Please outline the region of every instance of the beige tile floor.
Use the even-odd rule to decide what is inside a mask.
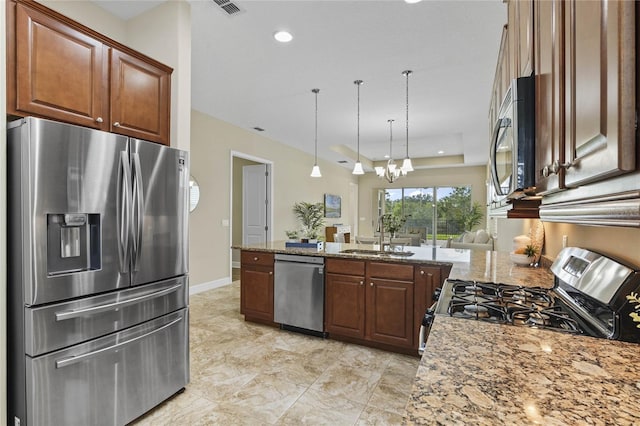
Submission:
[[[227,286],[190,297],[190,316],[191,381],[186,390],[134,422],[135,426],[150,425],[299,425],[303,424],[352,425],[400,425],[404,409],[419,362],[419,358],[304,335],[244,321],[239,312],[239,280]]]

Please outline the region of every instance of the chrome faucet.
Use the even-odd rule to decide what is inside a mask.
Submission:
[[[385,249],[384,236],[384,214],[383,214],[379,216],[378,221],[378,225],[380,230],[379,235],[379,246],[381,251],[386,251]]]

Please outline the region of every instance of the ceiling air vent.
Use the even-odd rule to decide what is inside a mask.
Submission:
[[[261,132],[265,130],[264,128],[258,127],[253,127],[254,130]]]
[[[349,162],[345,160],[338,160],[337,162],[341,164],[346,164]]]
[[[228,0],[213,0],[221,9],[229,15],[234,15],[239,13],[243,11],[241,9],[234,3]]]

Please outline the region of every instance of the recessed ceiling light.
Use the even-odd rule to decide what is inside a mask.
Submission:
[[[384,155],[385,160],[386,159],[390,158],[389,155]]]
[[[414,4],[419,2],[423,0],[405,0],[406,3],[410,4]]]
[[[278,41],[282,43],[286,43],[291,41],[293,38],[292,34],[286,31],[279,31],[275,33],[274,34],[274,38]]]
[[[439,150],[438,153],[438,154],[442,155],[440,154],[444,154],[444,151],[443,150]]]

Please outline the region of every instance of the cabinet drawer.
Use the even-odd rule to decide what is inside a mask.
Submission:
[[[271,253],[261,252],[245,251],[241,251],[241,264],[249,264],[267,266],[273,266],[274,262],[274,255]]]
[[[414,277],[414,269],[413,265],[401,264],[395,264],[383,262],[369,262],[368,267],[368,277],[385,278],[396,280],[402,280],[413,281]]]
[[[334,259],[330,258],[326,260],[326,271],[332,273],[342,274],[346,275],[350,275],[365,276],[365,261],[353,260]]]

